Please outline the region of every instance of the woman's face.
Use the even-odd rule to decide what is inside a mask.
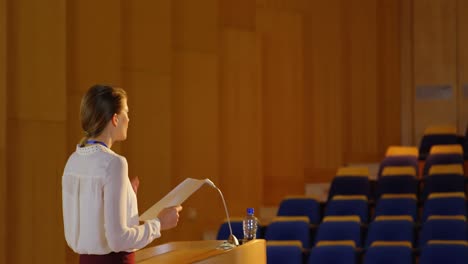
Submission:
[[[127,103],[127,102],[126,98],[122,99],[122,111],[118,114],[117,115],[118,123],[117,121],[116,132],[116,140],[125,140],[127,137],[127,132],[129,120],[128,114],[129,110]]]

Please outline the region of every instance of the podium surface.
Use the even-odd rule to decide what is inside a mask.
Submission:
[[[221,263],[225,264],[238,263],[266,264],[266,242],[262,239],[257,239],[248,242],[235,248],[227,250],[217,249],[217,248],[223,241],[217,240],[195,241],[182,241],[172,242],[153,247],[140,250],[136,252],[136,263],[141,264],[166,263],[189,263],[206,264]]]

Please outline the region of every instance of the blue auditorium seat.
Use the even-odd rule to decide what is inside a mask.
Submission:
[[[425,246],[429,240],[467,240],[467,234],[466,217],[462,215],[454,216],[436,216],[432,215],[434,216],[429,216],[428,220],[423,224],[420,234],[419,247]]]
[[[362,223],[368,223],[368,204],[367,197],[363,195],[336,195],[327,203],[325,211],[324,216],[339,216],[358,215]]]
[[[266,247],[267,257],[267,264],[282,264],[286,263],[291,264],[303,264],[303,253],[302,246],[300,241],[267,241]]]
[[[403,156],[404,155],[400,156],[386,156],[381,162],[379,167],[378,180],[379,180],[381,176],[384,169],[389,166],[410,166],[416,169],[417,175],[419,172],[419,165],[418,160],[416,156],[407,155]]]
[[[402,241],[409,242],[412,246],[414,242],[414,227],[413,218],[408,215],[404,216],[380,216],[376,217],[374,221],[369,225],[368,233],[366,243],[366,247],[369,247],[373,242],[378,241],[385,241],[400,242]]]
[[[331,184],[329,192],[328,201],[335,195],[365,195],[369,200],[371,195],[370,190],[369,175],[369,171],[367,167],[343,167],[338,169],[337,175],[334,178]]]
[[[435,145],[446,145],[457,144],[457,132],[455,126],[431,126],[426,129],[420,143],[419,150],[419,160],[426,160],[426,159],[430,152],[431,147]]]
[[[383,170],[380,176],[377,181],[377,186],[376,197],[379,198],[383,194],[418,194],[418,189],[417,170],[412,166],[386,166]]]
[[[426,221],[429,216],[434,215],[462,215],[466,216],[466,209],[465,194],[462,192],[455,193],[431,193],[426,201],[424,205],[422,218],[422,222]]]
[[[419,264],[465,264],[468,262],[468,245],[467,241],[429,241],[427,245],[422,248],[420,257]]]
[[[425,182],[422,197],[423,200],[425,200],[429,194],[433,193],[454,192],[465,192],[465,177],[463,171],[463,164],[452,164],[450,165],[433,165],[429,171],[429,175],[425,178]]]
[[[297,240],[301,241],[303,248],[310,248],[311,238],[310,239],[309,221],[308,217],[286,217],[275,217],[271,223],[267,227],[265,235],[265,239],[268,241],[279,240]]]
[[[355,250],[355,246],[353,241],[325,241],[319,243],[312,249],[307,264],[353,264],[357,263],[357,255]]]
[[[368,248],[365,254],[364,260],[363,264],[410,264],[414,263],[414,258],[411,244],[408,242],[394,242],[380,241],[376,241]]]
[[[318,225],[321,222],[320,204],[316,198],[304,196],[292,196],[284,198],[280,204],[277,215],[280,216],[306,216],[309,218],[310,224]]]
[[[320,225],[319,225],[315,239],[316,244],[322,241],[353,241],[357,248],[362,246],[360,218],[358,216],[328,216],[323,218],[324,219]]]
[[[463,167],[464,161],[463,154],[463,150],[462,146],[458,144],[452,145],[436,145],[432,147],[424,165],[423,174],[425,176],[427,176],[431,167],[435,165],[441,165],[458,164]]]
[[[377,202],[375,209],[375,216],[391,216],[408,215],[412,217],[413,221],[417,221],[418,208],[417,203],[417,199],[416,194],[383,194]]]

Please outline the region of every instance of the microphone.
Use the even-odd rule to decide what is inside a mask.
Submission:
[[[222,199],[228,223],[230,234],[227,240],[222,243],[218,248],[225,249],[230,249],[240,245],[239,244],[238,240],[233,234],[231,225],[229,215],[224,197],[221,191],[210,179],[206,178],[205,181],[206,183],[218,191]]]

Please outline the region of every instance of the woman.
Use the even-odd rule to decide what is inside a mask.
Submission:
[[[144,247],[155,239],[161,236],[160,231],[176,227],[182,206],[166,208],[159,214],[158,218],[146,221],[139,226],[136,192],[138,187],[138,179],[130,182],[128,175],[128,167],[126,159],[111,150],[113,142],[126,140],[129,120],[128,114],[127,97],[123,89],[100,85],[95,85],[88,90],[81,102],[81,126],[85,133],[85,137],[77,147],[75,152],[70,156],[65,167],[62,179],[63,211],[65,235],[68,245],[76,252],[80,254],[80,263],[134,263],[134,251]]]

